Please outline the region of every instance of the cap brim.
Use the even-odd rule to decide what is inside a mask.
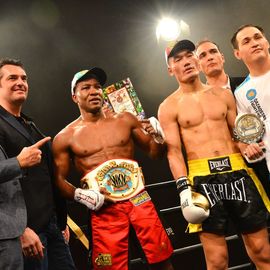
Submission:
[[[96,67],[94,67],[86,72],[81,78],[77,80],[76,84],[81,81],[85,80],[85,79],[94,77],[94,78],[98,80],[102,87],[106,82],[107,78],[107,76],[104,70],[100,68]]]
[[[189,40],[182,40],[178,42],[177,42],[172,49],[168,55],[168,59],[175,56],[177,54],[181,52],[181,51],[185,51],[185,50],[193,52],[195,50],[195,46],[194,43]]]

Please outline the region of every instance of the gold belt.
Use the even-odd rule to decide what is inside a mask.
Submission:
[[[109,193],[108,197],[116,201],[120,201],[129,199],[136,195],[144,189],[144,180],[143,175],[141,169],[136,161],[131,160],[127,159],[113,159],[105,162],[100,165],[96,168],[85,175],[81,180],[81,186],[86,189],[93,189],[100,190],[101,187],[106,189],[105,190]]]

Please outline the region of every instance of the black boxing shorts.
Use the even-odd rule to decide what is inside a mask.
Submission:
[[[231,155],[218,157],[207,159],[192,160],[188,162],[189,168],[189,178],[193,185],[194,191],[198,192],[206,196],[210,204],[210,216],[201,224],[189,224],[188,229],[189,233],[202,231],[220,234],[225,234],[229,219],[232,220],[237,230],[242,233],[246,233],[257,230],[266,226],[267,216],[267,209],[270,213],[270,202],[262,185],[252,169],[247,167],[240,153]]]

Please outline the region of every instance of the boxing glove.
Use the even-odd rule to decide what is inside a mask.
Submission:
[[[81,203],[85,205],[91,210],[97,211],[98,210],[101,208],[104,202],[104,195],[99,192],[99,191],[91,189],[85,189],[77,188],[76,190],[75,188],[74,199],[74,200]]]
[[[176,182],[177,189],[180,197],[180,202],[181,208],[183,215],[187,222],[194,224],[202,223],[209,215],[209,203],[206,197],[196,192],[193,192],[186,176],[184,176],[177,179]]]

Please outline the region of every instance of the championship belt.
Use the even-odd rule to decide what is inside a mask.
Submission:
[[[101,187],[105,189],[109,194],[107,197],[115,201],[120,201],[129,199],[137,194],[144,189],[144,178],[141,169],[136,161],[131,160],[127,159],[113,159],[103,163],[96,168],[85,175],[81,180],[81,185],[83,189],[91,189],[100,190]]]
[[[263,122],[257,115],[253,114],[242,114],[238,115],[235,121],[234,136],[234,138],[240,141],[248,144],[255,143],[259,142],[262,138],[264,134],[265,130],[265,126]]]

